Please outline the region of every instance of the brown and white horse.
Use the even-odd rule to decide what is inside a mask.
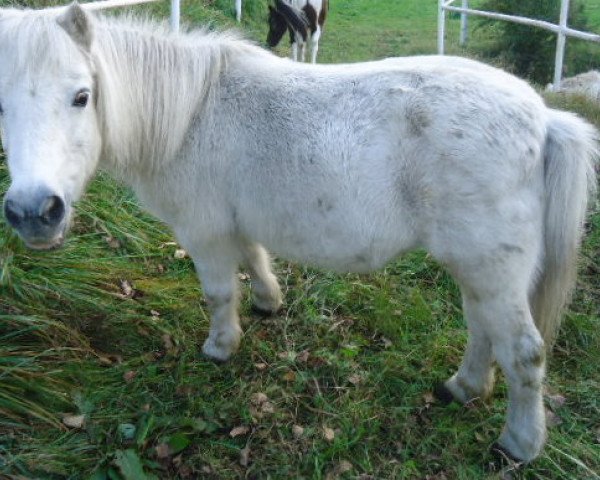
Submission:
[[[292,0],[288,1],[282,0],[275,0],[274,6],[269,5],[269,31],[266,43],[272,48],[278,44],[286,31],[289,31],[292,45],[292,59],[305,62],[306,44],[310,42],[311,48],[311,62],[316,63],[319,42],[328,11],[328,0]],[[300,46],[300,57],[298,52]]]

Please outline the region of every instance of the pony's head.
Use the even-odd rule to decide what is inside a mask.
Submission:
[[[308,21],[302,11],[295,8],[282,0],[275,0],[275,5],[269,5],[269,18],[268,16],[269,31],[267,37],[267,43],[269,47],[274,48],[279,42],[289,27],[296,33],[301,35],[305,42],[308,35]]]
[[[81,196],[87,182],[95,171],[100,154],[101,141],[96,109],[95,71],[91,58],[93,32],[91,19],[76,3],[64,10],[52,11],[38,11],[0,10],[0,132],[12,183],[4,199],[4,213],[7,220],[29,247],[37,249],[50,249],[61,245],[69,225],[73,203]]]

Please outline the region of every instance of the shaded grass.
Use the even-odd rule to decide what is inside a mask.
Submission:
[[[457,287],[447,274],[422,251],[407,255],[374,276],[337,275],[278,260],[275,271],[285,290],[285,310],[272,320],[251,316],[247,280],[243,280],[242,317],[246,334],[238,355],[224,366],[202,359],[198,350],[208,330],[208,318],[190,259],[175,259],[172,235],[164,225],[140,211],[131,193],[100,174],[79,206],[73,233],[63,250],[44,254],[27,251],[0,219],[0,474],[42,478],[172,478],[355,478],[362,474],[378,478],[507,478],[508,472],[493,470],[487,449],[502,429],[506,405],[505,386],[501,380],[491,401],[468,408],[439,406],[428,397],[432,384],[450,375],[460,362],[466,339]],[[548,390],[566,397],[563,405],[548,403],[561,423],[551,429],[548,446],[539,460],[512,477],[516,478],[555,479],[592,478],[600,469],[599,341],[598,312],[600,297],[600,214],[591,217],[583,253],[577,292],[549,365]],[[397,4],[386,0],[335,2],[321,49],[323,61],[346,61],[431,51],[435,41],[432,24],[435,6],[407,1],[399,19]],[[184,2],[184,18],[217,26],[233,24],[233,1]],[[243,26],[253,38],[264,39],[265,3],[246,0]],[[547,101],[558,107],[576,110],[600,126],[600,111],[579,99],[550,96]],[[65,414],[85,414],[83,427],[70,430],[60,422]],[[3,161],[0,165],[0,189],[7,188],[7,173]],[[165,12],[162,4],[143,7],[157,15]],[[245,447],[251,452],[247,466],[239,464]],[[248,433],[232,437],[231,430],[246,425]],[[269,407],[255,400],[258,393],[267,395]],[[175,453],[161,458],[159,454],[165,444]],[[293,435],[294,425],[303,426],[303,435]],[[126,294],[123,281],[134,293]]]

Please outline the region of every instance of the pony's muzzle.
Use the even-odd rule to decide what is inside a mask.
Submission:
[[[39,191],[37,195],[29,196],[23,194],[15,195],[7,194],[4,203],[4,214],[8,224],[14,228],[29,247],[36,249],[51,249],[61,245],[63,241],[67,208],[65,201],[60,195],[50,194],[46,191]]]

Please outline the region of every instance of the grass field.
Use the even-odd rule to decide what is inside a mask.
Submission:
[[[250,313],[248,277],[241,276],[244,293],[241,310],[246,333],[239,354],[224,366],[205,360],[199,351],[208,329],[208,316],[191,261],[176,254],[178,247],[167,227],[140,211],[130,192],[101,174],[79,205],[73,233],[63,250],[49,253],[28,252],[0,218],[0,478],[144,480],[158,478],[347,479],[595,479],[600,473],[600,214],[596,211],[588,223],[577,291],[549,364],[546,397],[550,427],[548,445],[539,460],[515,472],[510,465],[499,468],[487,450],[502,428],[506,404],[506,389],[502,377],[490,402],[443,407],[431,397],[432,384],[449,376],[458,367],[466,339],[458,289],[447,274],[422,251],[407,255],[374,276],[338,275],[279,260],[274,268],[285,292],[285,308],[278,316],[264,320]],[[435,51],[436,1],[332,0],[332,11],[321,45],[320,62],[343,62]],[[182,12],[189,24],[206,23],[219,28],[233,25],[233,0],[183,1]],[[246,0],[243,30],[259,42],[265,38],[266,1]],[[600,127],[600,111],[581,100],[552,96],[549,104],[579,112]],[[4,192],[9,182],[4,161],[0,161],[0,192]],[[476,55],[477,37],[464,52],[449,42],[450,52]],[[159,16],[169,12],[164,4],[139,8]],[[600,0],[589,5],[600,31]],[[457,34],[457,21],[453,20],[449,36]]]

